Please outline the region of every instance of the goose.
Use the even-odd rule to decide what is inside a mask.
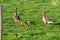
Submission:
[[[21,21],[21,25],[29,25],[30,26],[31,25],[30,21]]]
[[[15,13],[13,17],[15,22],[19,22],[20,20],[20,18],[17,13],[17,7],[15,10]]]
[[[43,15],[43,19],[42,17],[43,22],[49,24],[54,22],[50,19],[46,17],[46,12],[44,10]]]
[[[29,21],[27,21],[27,25],[31,25],[31,22]]]
[[[27,22],[25,21],[21,21],[21,25],[23,25],[23,26],[27,24]]]

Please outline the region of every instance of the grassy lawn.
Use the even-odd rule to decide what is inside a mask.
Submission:
[[[60,40],[60,2],[59,4],[60,1],[58,0],[57,1],[53,6],[52,1],[53,0],[0,0],[0,4],[4,5],[3,6],[3,35],[2,33],[3,37],[2,35],[2,40]],[[31,25],[32,26],[26,26],[28,25],[22,26],[19,21],[19,23],[15,23],[13,18],[14,12],[14,11],[17,6],[18,10],[18,14],[21,18],[21,21],[28,21],[29,20],[33,22]],[[45,10],[47,13],[46,14],[48,17],[49,18],[53,20],[54,20],[56,21],[52,24],[44,24],[42,20],[42,12]],[[16,36],[16,34],[17,34],[17,35]]]

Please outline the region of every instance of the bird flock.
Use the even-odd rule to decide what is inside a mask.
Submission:
[[[21,23],[21,25],[31,25],[31,22],[29,21],[21,21],[19,20],[21,20],[20,16],[18,15],[17,10],[19,8],[16,8],[15,11],[15,13],[13,17],[15,22],[20,22],[18,21],[22,22]],[[46,24],[50,24],[54,22],[46,16],[46,11],[43,11],[42,21]]]

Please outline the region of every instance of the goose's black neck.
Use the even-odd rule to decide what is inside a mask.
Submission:
[[[45,18],[46,16],[46,12],[44,10],[43,15]]]
[[[17,16],[17,7],[15,10]]]

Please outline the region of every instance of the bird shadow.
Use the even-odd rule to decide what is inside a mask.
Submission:
[[[60,25],[60,23],[54,23],[54,25]]]
[[[30,22],[32,25],[36,25],[36,22],[34,21],[30,21]]]

